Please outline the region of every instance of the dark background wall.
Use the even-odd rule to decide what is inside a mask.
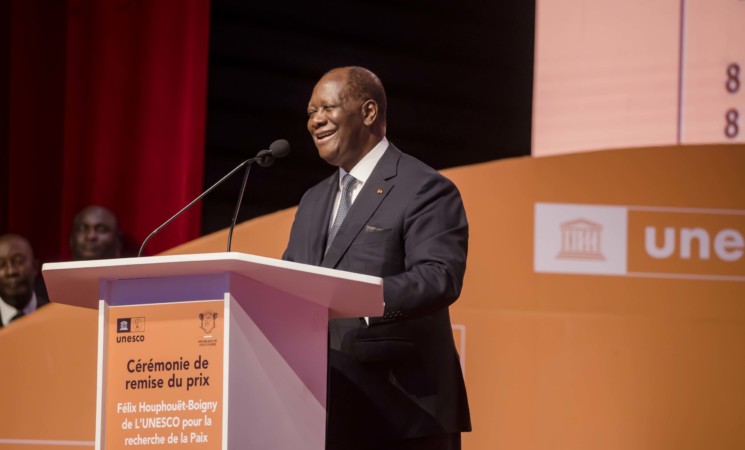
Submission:
[[[431,0],[382,0],[317,2],[233,0],[17,0],[0,2],[0,60],[12,70],[0,72],[0,225],[0,233],[15,232],[28,237],[42,262],[66,259],[72,215],[88,203],[104,204],[119,214],[128,243],[127,254],[135,253],[145,236],[201,190],[278,138],[288,139],[294,151],[271,168],[254,167],[239,222],[297,204],[303,192],[335,169],[321,161],[305,128],[307,103],[316,80],[331,67],[362,64],[379,74],[389,95],[388,138],[403,150],[439,169],[530,153],[535,4],[530,0],[461,1]],[[201,206],[201,232],[205,234],[229,226],[242,176],[236,175],[149,244],[148,251],[153,254],[198,236]],[[198,87],[191,94],[165,95],[184,83]],[[206,133],[202,126],[204,73],[207,77]],[[136,140],[133,126],[162,137]],[[196,153],[181,160],[174,148],[194,148]],[[194,113],[194,119],[175,126],[172,119]],[[173,68],[174,57],[180,55],[187,70]],[[194,25],[186,31],[169,31],[178,23]],[[183,168],[200,165],[204,148],[204,169],[188,171]],[[156,104],[169,112],[157,113],[150,105]],[[183,235],[179,227],[188,223],[189,234]],[[207,35],[209,26],[209,48],[201,49]]]
[[[239,221],[295,205],[305,190],[335,170],[320,160],[305,128],[307,103],[316,80],[331,67],[362,64],[377,73],[385,85],[389,100],[388,138],[400,148],[438,169],[530,154],[530,138],[535,2],[518,0],[463,2],[440,0],[385,1],[381,0],[308,2],[212,0],[206,137],[205,188],[242,161],[281,137],[290,141],[292,153],[268,169],[253,167]],[[204,204],[202,230],[205,234],[228,226],[233,211],[242,177],[238,175],[208,196]]]

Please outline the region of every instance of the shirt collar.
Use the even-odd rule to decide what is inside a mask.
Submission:
[[[383,139],[369,152],[354,166],[350,172],[346,172],[344,169],[340,168],[339,173],[339,183],[340,187],[343,176],[349,173],[356,179],[359,181],[358,185],[364,185],[374,169],[378,162],[382,157],[389,145],[387,138],[383,136]]]

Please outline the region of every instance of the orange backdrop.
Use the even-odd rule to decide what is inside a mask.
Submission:
[[[743,257],[724,263],[714,251],[715,234],[725,228],[745,236],[745,145],[625,149],[540,158],[517,158],[444,171],[462,190],[471,229],[470,250],[464,292],[452,310],[456,339],[461,350],[475,431],[464,436],[464,449],[591,450],[595,449],[745,449],[745,382],[745,263]],[[0,409],[0,439],[19,438],[94,440],[96,312],[52,305],[0,331],[0,359],[15,362],[0,375],[3,386],[20,386],[10,408]],[[689,271],[678,251],[651,271],[635,265],[631,274],[601,275],[535,271],[536,239],[534,216],[536,203],[630,208],[625,248],[630,263],[644,257],[643,229],[656,225],[660,246],[663,227],[708,229],[711,236],[709,261],[694,252],[695,267]],[[278,258],[285,246],[294,211],[290,209],[247,222],[236,229],[233,250]],[[223,251],[227,232],[221,231],[170,250],[169,254]],[[658,211],[676,211],[674,220],[660,219]],[[729,241],[728,253],[737,256],[737,239]],[[618,236],[605,234],[603,244],[610,245]],[[724,278],[711,277],[724,271],[729,275]]]

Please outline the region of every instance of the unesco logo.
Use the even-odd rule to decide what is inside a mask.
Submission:
[[[535,207],[534,254],[534,271],[541,273],[549,273],[623,275],[627,273],[627,208],[623,207],[596,205],[536,203]]]
[[[538,273],[555,273],[634,276],[722,281],[745,281],[745,210],[734,210],[649,206],[623,206],[541,203],[536,203],[534,213],[534,271]]]
[[[116,341],[118,343],[123,343],[144,342],[145,338],[144,334],[131,334],[134,333],[144,333],[145,329],[145,317],[136,317],[134,318],[118,318],[116,322],[116,330],[117,334]]]

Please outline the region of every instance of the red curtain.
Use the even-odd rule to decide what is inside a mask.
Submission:
[[[65,80],[64,61],[66,22],[66,6],[64,2],[33,0],[29,1],[16,0],[4,4],[6,14],[0,14],[0,29],[5,29],[2,59],[8,63],[8,77],[2,86],[8,102],[2,105],[4,109],[3,126],[7,132],[3,137],[3,157],[1,161],[2,189],[0,197],[0,234],[8,231],[23,235],[30,240],[38,258],[47,259],[59,256],[61,216],[61,194],[63,152]]]
[[[68,239],[74,214],[89,203],[103,205],[115,212],[134,252],[148,233],[199,194],[202,190],[209,23],[209,0],[70,0],[66,3],[52,0],[14,0],[11,5],[12,26],[10,44],[11,76],[10,85],[9,178],[7,186],[7,230],[29,237],[39,256],[69,258]],[[197,205],[148,244],[147,254],[153,254],[199,236],[202,210]],[[35,26],[44,17],[48,26]]]

